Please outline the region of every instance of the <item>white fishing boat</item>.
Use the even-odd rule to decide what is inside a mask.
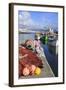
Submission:
[[[57,55],[58,53],[58,40],[52,40],[54,41],[49,41],[48,43],[48,47],[50,52]]]
[[[52,41],[56,39],[56,36],[52,35],[50,35],[48,39],[50,41]]]

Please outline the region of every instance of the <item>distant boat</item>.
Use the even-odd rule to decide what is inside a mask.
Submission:
[[[54,33],[53,28],[52,30],[50,27],[49,32]]]
[[[52,35],[51,34],[48,38],[48,41],[52,41],[56,40],[56,36]]]

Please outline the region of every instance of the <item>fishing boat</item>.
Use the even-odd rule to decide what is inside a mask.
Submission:
[[[58,40],[52,39],[48,41],[48,47],[50,52],[57,55],[58,53]]]

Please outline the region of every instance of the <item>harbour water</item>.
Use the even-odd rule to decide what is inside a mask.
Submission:
[[[52,69],[52,70],[56,77],[58,76],[58,55],[51,53],[48,48],[48,45],[43,45],[44,52],[47,60],[49,64]]]

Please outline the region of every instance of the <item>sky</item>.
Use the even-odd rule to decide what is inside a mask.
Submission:
[[[18,14],[19,28],[25,28],[23,27],[32,28],[37,28],[42,29],[46,27],[57,28],[58,28],[58,13],[54,12],[42,12],[28,11],[24,11],[20,10],[19,9]]]

